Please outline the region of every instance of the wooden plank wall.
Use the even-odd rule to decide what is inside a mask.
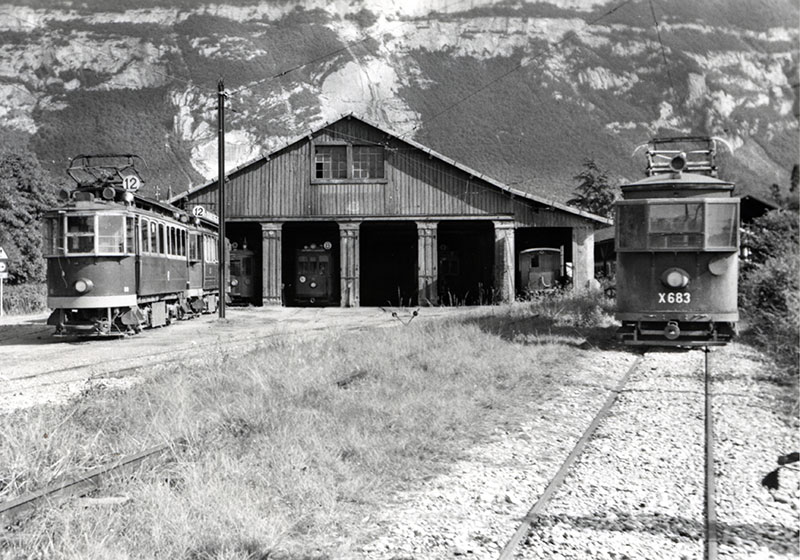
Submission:
[[[269,160],[260,160],[232,174],[226,186],[227,218],[252,221],[344,217],[378,218],[428,216],[462,218],[513,216],[518,227],[569,227],[588,224],[585,220],[577,216],[512,195],[451,165],[354,118],[341,120],[313,134],[314,141],[319,143],[348,141],[357,144],[380,144],[386,146],[386,180],[370,182],[312,182],[311,140],[306,138],[272,155]],[[216,206],[216,184],[190,196],[190,204],[208,204],[211,210]]]

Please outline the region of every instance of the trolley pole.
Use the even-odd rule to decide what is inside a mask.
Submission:
[[[225,152],[224,107],[225,97],[223,80],[221,77],[218,82],[218,205],[219,227],[218,269],[219,283],[219,318],[225,318],[226,306],[226,277],[225,270],[227,263],[225,247],[226,234],[225,227]]]

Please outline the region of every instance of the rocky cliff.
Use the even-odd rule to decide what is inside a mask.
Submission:
[[[46,166],[61,171],[76,153],[135,152],[148,161],[149,186],[163,196],[216,176],[216,83],[222,77],[228,94],[226,165],[232,168],[345,112],[356,112],[502,181],[563,201],[570,196],[583,160],[590,157],[619,181],[639,177],[643,163],[630,157],[634,148],[656,134],[711,134],[725,139],[735,150],[722,159],[723,175],[738,182],[743,192],[765,193],[772,183],[785,184],[798,155],[798,8],[794,0],[631,0],[627,1],[553,0],[546,2],[474,0],[230,1],[224,4],[199,4],[189,1],[146,0],[129,10],[121,0],[35,1],[0,3],[0,127],[7,142],[26,143]]]

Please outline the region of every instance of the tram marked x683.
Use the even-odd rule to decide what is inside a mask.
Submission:
[[[617,300],[616,318],[623,324],[617,334],[626,344],[698,346],[725,344],[734,335],[738,314],[737,299],[739,228],[739,199],[732,197],[733,184],[717,178],[715,139],[699,137],[653,139],[648,146],[648,178],[622,186],[623,200],[616,202]]]

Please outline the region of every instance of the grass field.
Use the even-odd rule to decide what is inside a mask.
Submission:
[[[260,556],[277,551],[308,558],[323,552],[391,494],[442,471],[465,450],[487,437],[499,423],[522,421],[522,406],[533,398],[546,399],[574,375],[576,363],[590,359],[592,345],[612,338],[613,330],[601,326],[608,318],[596,303],[563,298],[556,301],[488,310],[465,318],[301,339],[272,339],[241,355],[215,354],[200,368],[162,370],[129,391],[92,390],[65,406],[30,410],[6,416],[0,443],[0,455],[6,458],[0,472],[0,499],[7,499],[165,440],[184,436],[189,443],[169,461],[144,469],[136,476],[99,493],[130,498],[118,505],[82,509],[69,504],[39,513],[22,527],[0,537],[4,552],[36,551],[41,556],[207,558]]]

